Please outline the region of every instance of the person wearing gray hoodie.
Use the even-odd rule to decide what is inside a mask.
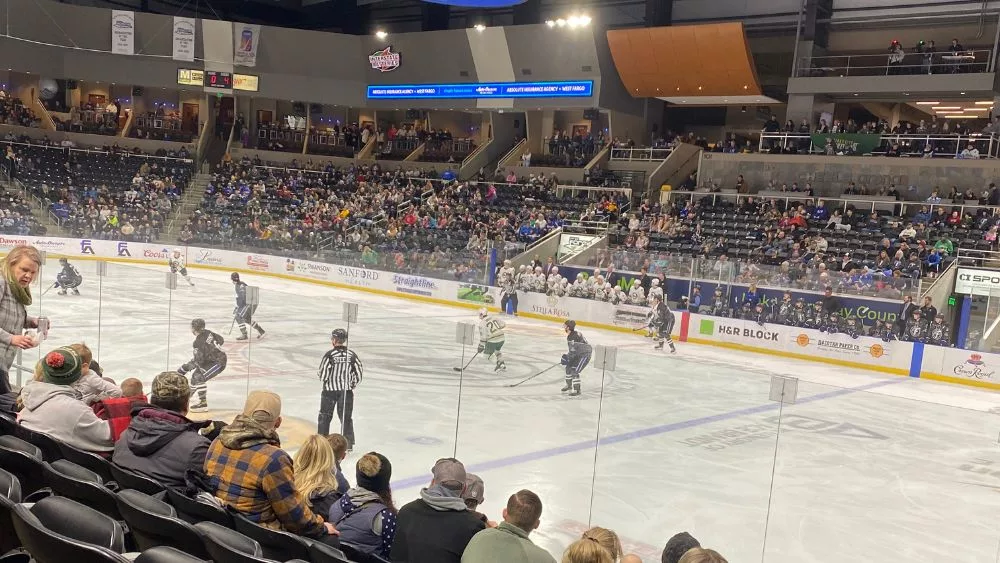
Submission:
[[[399,510],[395,536],[391,550],[391,560],[395,562],[416,563],[460,563],[462,555],[474,535],[485,528],[485,523],[468,510],[462,495],[466,487],[467,475],[463,464],[455,458],[444,458],[437,461],[432,471],[433,479],[430,486],[421,491],[420,498],[405,505]]]
[[[110,452],[114,447],[110,423],[97,417],[93,410],[81,401],[72,386],[82,375],[82,358],[70,347],[62,347],[49,352],[42,360],[43,380],[30,382],[20,391],[24,407],[18,415],[19,423],[27,429],[47,434],[78,449],[93,452]]]

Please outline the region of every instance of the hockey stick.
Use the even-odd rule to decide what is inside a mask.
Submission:
[[[41,296],[43,296],[48,293],[51,289],[55,288],[58,284],[58,282],[54,283],[42,292]]]
[[[469,361],[462,367],[453,367],[452,369],[457,372],[461,372],[468,368],[476,357],[481,353],[478,349],[477,351]]]
[[[516,387],[547,372],[553,368],[557,366],[562,365],[561,363],[556,363],[533,375],[517,383],[511,384],[504,386],[509,388]]]
[[[229,329],[227,333],[227,336],[231,335],[236,321],[236,317],[234,314],[233,320]]]

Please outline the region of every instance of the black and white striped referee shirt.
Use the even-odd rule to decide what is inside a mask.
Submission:
[[[362,363],[357,354],[346,347],[337,347],[327,351],[322,360],[318,372],[319,377],[323,382],[323,391],[343,391],[352,390],[361,382],[363,375],[363,368]]]

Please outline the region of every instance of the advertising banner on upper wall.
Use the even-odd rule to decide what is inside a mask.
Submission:
[[[111,53],[118,54],[130,55],[134,54],[135,31],[135,21],[134,12],[121,10],[112,10],[111,27]]]
[[[173,23],[172,58],[175,60],[193,62],[195,57],[196,23],[194,18],[178,17],[174,16]]]
[[[253,67],[256,65],[256,59],[260,38],[261,26],[252,24],[233,23],[234,41],[234,57],[233,64],[242,66]]]
[[[969,268],[958,268],[955,284],[954,292],[960,294],[989,295],[1000,294],[1000,272],[992,270],[985,270]]]

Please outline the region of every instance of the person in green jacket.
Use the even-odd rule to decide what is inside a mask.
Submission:
[[[537,494],[528,490],[520,490],[509,498],[506,508],[503,512],[503,522],[496,528],[488,528],[475,534],[463,553],[461,563],[555,563],[554,557],[545,550],[535,545],[529,538],[530,533],[539,527],[543,504]]]
[[[934,247],[936,249],[941,253],[947,255],[954,255],[954,246],[951,240],[945,236],[940,238],[935,244]]]

